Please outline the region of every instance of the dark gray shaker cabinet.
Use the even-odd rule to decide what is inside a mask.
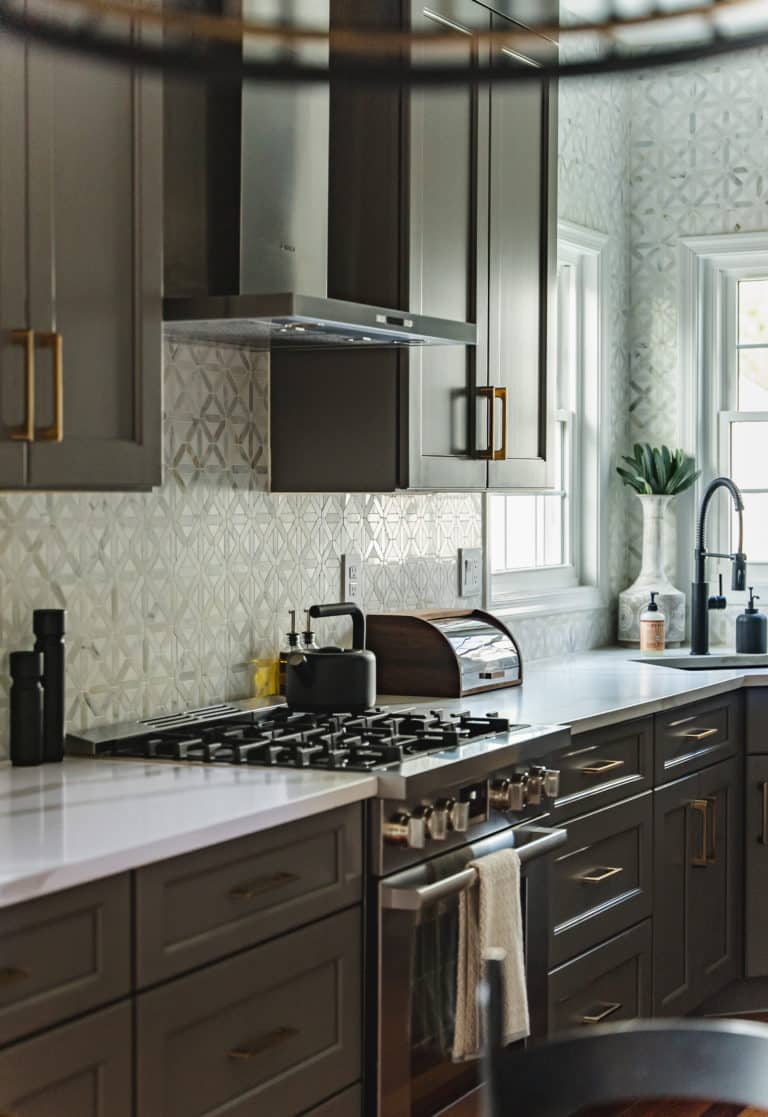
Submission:
[[[745,971],[747,977],[759,977],[768,975],[768,691],[761,689],[749,689],[746,693],[746,731],[747,739],[745,815],[746,904],[745,909]]]
[[[161,482],[161,289],[162,199],[161,88],[157,78],[31,45],[0,34],[0,136],[4,152],[0,168],[0,484],[6,487],[97,489],[149,488]],[[25,346],[24,331],[34,331],[34,377]],[[57,389],[61,396],[61,441],[57,440]],[[62,358],[57,387],[57,344]]]

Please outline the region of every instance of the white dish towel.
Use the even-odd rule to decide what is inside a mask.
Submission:
[[[504,1004],[504,1043],[508,1044],[529,1036],[530,1029],[524,958],[520,860],[516,850],[501,850],[470,863],[477,871],[478,881],[460,895],[457,967],[456,1017],[452,1057],[457,1062],[475,1058],[480,1054],[482,1039],[476,989],[484,975],[484,960],[488,951],[503,952]]]

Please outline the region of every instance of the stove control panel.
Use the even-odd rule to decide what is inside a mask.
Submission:
[[[459,801],[453,798],[438,799],[434,804],[427,802],[420,804],[411,811],[405,809],[396,811],[383,825],[383,839],[387,844],[412,849],[424,849],[427,840],[445,841],[450,832],[464,833],[469,829],[471,805],[470,801]]]

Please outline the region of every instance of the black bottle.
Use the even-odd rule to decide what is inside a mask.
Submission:
[[[739,615],[736,622],[736,652],[742,654],[766,654],[768,641],[768,621],[765,615],[759,612],[754,603],[760,598],[754,594],[754,587],[749,587],[749,603],[744,613]]]
[[[63,759],[65,691],[65,654],[64,641],[66,612],[61,609],[38,609],[33,612],[33,628],[36,638],[35,651],[43,655],[43,757],[46,762],[59,762]]]
[[[34,766],[43,763],[41,658],[38,652],[12,652],[9,658],[12,683],[10,693],[10,752],[12,764],[18,766]]]

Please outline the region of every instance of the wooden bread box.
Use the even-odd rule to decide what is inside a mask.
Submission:
[[[369,614],[367,618],[367,647],[374,652],[377,662],[377,690],[380,694],[458,697],[522,684],[522,659],[518,645],[508,628],[496,616],[479,609],[402,612],[385,614]]]

